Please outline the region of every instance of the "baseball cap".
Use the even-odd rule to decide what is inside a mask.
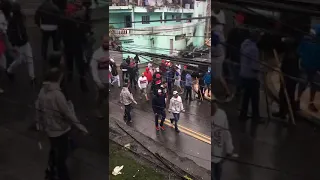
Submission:
[[[179,93],[177,91],[173,91],[173,95],[175,95]]]

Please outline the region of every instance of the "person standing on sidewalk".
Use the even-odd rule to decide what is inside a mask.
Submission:
[[[186,71],[188,72],[186,72],[185,81],[186,96],[185,100],[193,101],[192,100],[192,78],[190,72]]]
[[[232,137],[229,128],[229,124],[226,113],[221,109],[217,106],[216,101],[214,97],[212,97],[212,109],[213,115],[211,127],[212,131],[211,130],[212,135],[211,135],[213,138],[211,146],[211,156],[212,160],[211,164],[212,172],[212,178],[215,180],[221,180],[222,172],[222,167],[224,160],[223,158],[229,155],[232,155],[234,148],[232,140]]]
[[[172,112],[173,116],[174,117],[170,119],[172,124],[175,122],[175,131],[179,133],[178,125],[177,125],[180,118],[180,114],[181,112],[185,112],[182,101],[182,98],[179,96],[177,91],[173,91],[173,97],[170,99],[169,110],[167,111]]]
[[[271,114],[275,117],[279,117],[284,119],[288,113],[289,112],[287,100],[285,96],[285,91],[286,89],[288,95],[291,106],[293,110],[294,115],[296,110],[295,97],[297,81],[291,78],[287,77],[288,76],[298,78],[300,74],[299,65],[299,58],[300,58],[296,50],[297,50],[297,43],[292,39],[284,39],[285,50],[283,58],[281,65],[281,71],[282,73],[288,75],[284,77],[285,88],[281,82],[281,85],[279,93],[279,101],[280,99],[279,105],[280,107],[278,112]],[[288,122],[292,122],[292,119],[291,121]]]
[[[112,79],[111,85],[113,86],[116,81],[117,83],[119,88],[121,87],[119,73],[118,75],[118,71],[117,67],[118,68],[114,60],[112,59],[110,59],[111,72],[113,80]]]
[[[91,66],[91,70],[92,76],[94,81],[97,86],[97,90],[96,111],[97,118],[101,119],[103,117],[100,111],[101,106],[106,98],[108,94],[109,88],[108,90],[109,78],[109,62],[110,64],[109,55],[109,49],[108,36],[106,35],[105,34],[102,40],[102,44],[101,47],[96,50],[93,55],[90,66]]]
[[[138,104],[137,103],[133,97],[132,93],[128,90],[129,85],[125,83],[120,94],[120,103],[124,105],[125,107],[124,116],[124,120],[131,123],[132,121],[131,113],[132,107],[132,103]]]
[[[31,83],[31,84],[35,84],[35,77],[34,70],[33,55],[31,46],[29,42],[29,38],[27,33],[26,24],[26,19],[25,15],[21,12],[21,8],[19,4],[15,2],[12,6],[12,15],[9,20],[8,27],[8,32],[7,32],[9,40],[12,46],[17,50],[19,54],[17,58],[11,64],[8,68],[7,71],[8,77],[12,80],[14,76],[13,72],[20,64],[25,63],[27,64],[28,72],[30,77]]]
[[[82,125],[75,115],[72,103],[67,101],[60,89],[60,83],[63,75],[59,69],[55,68],[50,70],[46,76],[46,82],[44,82],[37,99],[35,104],[37,111],[37,129],[40,131],[45,131],[50,141],[51,147],[49,155],[48,165],[48,169],[46,171],[46,179],[52,179],[56,178],[66,180],[70,180],[67,166],[66,161],[68,156],[69,140],[69,136],[72,126],[74,126],[81,131],[86,134],[88,133],[87,129]]]
[[[53,49],[54,51],[58,51],[60,48],[59,27],[60,19],[63,15],[63,11],[59,9],[59,7],[51,0],[45,0],[39,7],[36,11],[34,18],[35,22],[36,25],[41,29],[42,39],[41,49],[42,57],[45,61],[47,58],[47,53],[49,41],[50,37],[52,39]]]
[[[148,99],[149,101],[147,93],[148,81],[143,72],[142,75],[139,77],[138,82],[138,86],[140,90],[141,95],[140,99],[142,99],[143,94],[148,102]]]
[[[260,35],[256,30],[250,33],[250,38],[245,40],[242,44],[240,52],[242,56],[240,61],[241,63],[240,76],[242,80],[242,84],[244,92],[243,94],[242,101],[241,110],[239,120],[242,121],[247,121],[247,115],[248,111],[249,101],[251,101],[252,111],[252,119],[254,123],[258,123],[260,120],[260,112],[259,108],[260,94],[260,85],[259,74],[261,70],[259,60],[259,50],[256,43],[260,40]]]
[[[163,94],[161,89],[158,89],[158,93],[157,95],[153,97],[152,104],[153,111],[155,116],[155,126],[157,131],[161,129],[161,130],[165,130],[163,125],[166,117],[166,111],[165,113],[166,105],[166,98]],[[159,121],[159,116],[161,116],[160,129],[159,128],[159,124],[158,119]]]

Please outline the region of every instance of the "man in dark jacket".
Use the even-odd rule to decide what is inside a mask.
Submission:
[[[122,72],[122,80],[124,83],[125,79],[129,78],[128,77],[128,73],[129,65],[126,61],[127,60],[123,60],[123,61],[120,66],[120,68]]]
[[[47,59],[47,52],[49,40],[51,37],[53,45],[53,49],[54,51],[58,51],[60,47],[60,40],[58,31],[59,29],[60,18],[62,17],[63,13],[55,3],[51,0],[45,0],[36,11],[34,18],[35,20],[35,24],[41,29],[42,37],[42,55],[43,59]]]
[[[168,67],[166,73],[165,72],[167,85],[168,90],[168,94],[171,95],[173,86],[174,74],[173,70],[172,69]]]
[[[137,68],[135,64],[134,60],[130,60],[132,61],[130,62],[128,72],[129,74],[130,84],[131,89],[133,85],[136,90],[137,88]]]
[[[79,7],[78,10],[65,17],[62,27],[63,40],[65,47],[64,46],[65,53],[68,72],[68,81],[72,81],[73,77],[73,72],[74,62],[76,65],[79,73],[80,79],[80,87],[83,92],[87,92],[88,88],[85,79],[85,69],[86,65],[84,59],[83,48],[86,42],[86,34],[90,31],[91,27],[86,23],[84,23],[86,14],[85,9]]]
[[[158,122],[159,116],[161,116],[161,120],[160,125],[161,130],[164,130],[164,127],[163,127],[166,116],[165,110],[166,106],[166,98],[163,94],[161,88],[160,90],[159,88],[158,93],[154,98],[153,96],[152,105],[153,111],[155,115],[155,122],[156,130],[159,130]]]

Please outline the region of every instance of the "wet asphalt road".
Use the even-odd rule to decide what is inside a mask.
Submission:
[[[211,145],[204,142],[194,138],[181,132],[179,134],[174,131],[174,129],[165,125],[166,130],[158,132],[156,131],[154,121],[154,117],[151,106],[151,102],[147,102],[144,100],[140,100],[136,92],[132,91],[139,105],[135,105],[132,113],[133,117],[133,123],[128,124],[147,136],[159,142],[163,143],[164,146],[167,147],[176,152],[183,157],[187,157],[191,159],[196,163],[201,166],[209,170],[211,166],[210,161]],[[189,105],[185,104],[186,112],[190,112],[192,115],[186,113],[181,115],[179,123],[183,126],[197,132],[210,136],[210,130],[207,124],[210,123],[210,118],[206,115],[205,106],[208,106],[208,104],[203,104],[198,108],[191,104],[195,103],[197,102],[193,102]],[[117,87],[113,87],[110,94],[109,101],[109,108],[110,112],[109,116],[113,117],[121,121],[123,116],[123,111],[119,103],[119,99],[120,89]],[[167,119],[171,118],[171,114],[167,113]],[[201,111],[201,106],[203,108]]]
[[[246,123],[246,129],[239,128],[243,126],[238,122],[239,107],[238,100],[234,99],[231,103],[220,104],[220,108],[226,111],[230,124],[230,128],[235,148],[235,152],[239,154],[239,158],[235,159],[238,162],[226,160],[223,166],[223,176],[222,180],[290,180],[319,179],[320,175],[317,170],[320,164],[320,156],[319,154],[320,146],[318,142],[320,139],[320,132],[318,126],[311,124],[299,116],[296,120],[296,126],[287,128],[277,119],[271,117],[269,125],[261,124],[257,126],[251,126],[250,119]],[[265,94],[262,89],[260,99],[260,112],[264,120],[268,120],[267,107],[265,98]],[[279,108],[273,103],[269,109],[274,112]]]

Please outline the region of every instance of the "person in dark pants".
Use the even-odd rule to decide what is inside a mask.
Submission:
[[[87,23],[80,23],[84,21],[86,12],[83,10],[78,10],[70,14],[64,19],[63,26],[63,40],[65,47],[64,47],[68,72],[68,81],[72,81],[73,77],[73,71],[74,63],[76,64],[80,78],[80,85],[82,92],[86,92],[89,90],[86,83],[85,76],[85,72],[86,64],[84,59],[83,50],[83,46],[86,41],[86,35],[91,28]]]
[[[294,40],[290,39],[286,39],[284,40],[285,50],[283,60],[281,64],[281,69],[282,73],[292,77],[298,78],[299,76],[299,56],[296,50],[297,50],[297,45]],[[285,118],[289,111],[287,101],[284,90],[287,89],[286,90],[288,94],[289,100],[294,112],[295,112],[296,108],[295,101],[295,96],[297,81],[286,76],[284,76],[285,89],[282,83],[281,84],[279,95],[279,101],[280,99],[279,105],[280,107],[278,112],[271,114],[275,117]]]
[[[122,81],[124,82],[126,78],[127,80],[128,76],[128,72],[129,66],[125,60],[123,60],[122,64],[121,62],[120,68],[122,72]]]
[[[57,68],[50,70],[46,75],[46,81],[43,85],[41,89],[35,104],[36,104],[37,114],[36,113],[37,127],[38,131],[45,131],[50,141],[51,147],[49,155],[48,166],[46,173],[46,179],[50,179],[70,180],[67,167],[66,162],[68,156],[69,142],[69,135],[72,125],[76,127],[81,131],[86,134],[88,133],[87,129],[82,125],[75,115],[73,110],[73,106],[67,101],[60,89],[60,84],[62,77],[61,71]]]
[[[137,88],[137,68],[134,62],[135,61],[131,61],[131,63],[130,63],[128,71],[130,80],[130,86],[132,89],[133,85],[136,90]]]
[[[168,95],[171,95],[173,88],[174,73],[172,69],[168,67],[167,66],[167,71],[165,73],[166,82],[167,82]]]
[[[244,122],[247,118],[247,115],[249,103],[251,100],[252,110],[252,120],[256,123],[260,121],[260,112],[259,108],[260,94],[260,87],[259,74],[260,70],[259,55],[259,50],[257,46],[257,42],[259,41],[260,35],[257,31],[252,31],[249,39],[247,39],[242,43],[240,51],[242,55],[240,61],[241,63],[240,76],[242,80],[242,86],[244,91],[243,95],[242,100],[241,110],[239,119]]]
[[[120,94],[120,99],[121,105],[122,103],[125,107],[124,116],[124,120],[128,122],[132,122],[131,113],[132,107],[132,103],[138,104],[137,103],[134,99],[132,94],[129,90],[128,88],[129,86],[128,84],[124,84],[123,88]]]
[[[190,72],[188,72],[186,73],[185,82],[186,98],[184,99],[188,100],[189,98],[189,101],[192,101],[192,78]]]
[[[60,45],[59,28],[60,19],[63,15],[63,11],[51,0],[45,0],[40,6],[37,10],[35,14],[35,24],[41,29],[42,37],[42,46],[41,44],[42,50],[42,56],[45,61],[47,58],[47,51],[50,37],[52,40],[53,46],[53,50],[57,52],[60,48]]]
[[[159,121],[159,116],[161,116],[161,119],[160,126],[161,130],[165,130],[164,127],[163,127],[166,116],[165,107],[166,109],[166,98],[163,94],[161,89],[158,89],[158,93],[157,95],[153,97],[152,104],[153,111],[155,116],[155,126],[157,131],[160,130],[159,128],[159,124],[158,119]]]

